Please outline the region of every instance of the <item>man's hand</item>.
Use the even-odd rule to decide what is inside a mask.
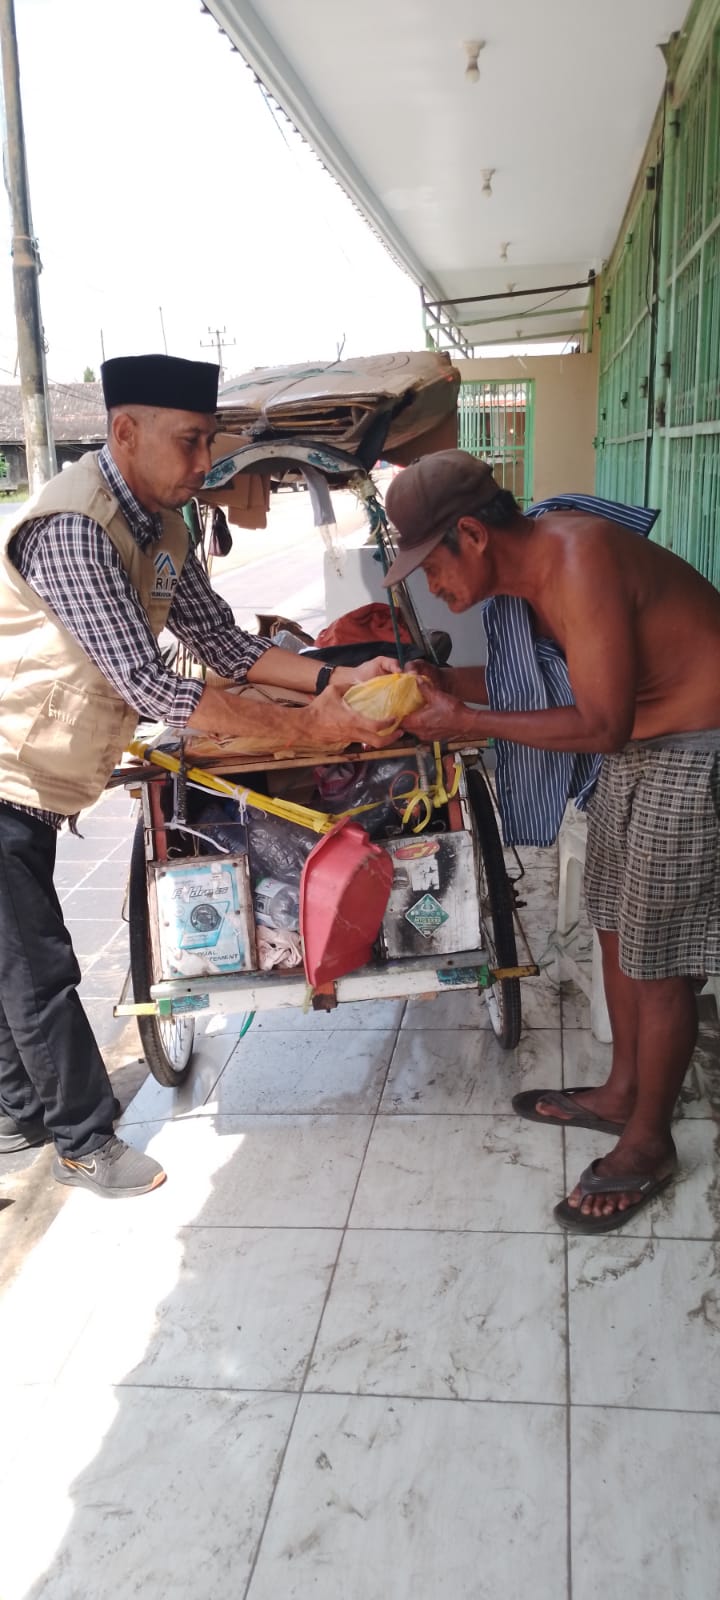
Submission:
[[[333,674],[331,682],[345,689],[357,683],[366,682],[376,677],[396,673],[401,670],[398,660],[391,657],[377,656],[355,667],[338,669]]]
[[[392,657],[376,656],[354,669],[356,682],[366,682],[376,677],[397,673],[401,670],[398,660]]]
[[[361,716],[344,703],[343,691],[331,680],[327,688],[302,711],[303,743],[308,735],[313,746],[333,748],[344,748],[355,742],[374,748],[382,748],[392,743],[398,737],[395,724],[391,722],[380,722]]]
[[[424,742],[465,737],[468,731],[468,720],[473,714],[463,702],[435,687],[429,678],[419,675],[426,703],[422,709],[403,721],[403,729]]]
[[[414,660],[407,663],[404,669],[405,672],[424,680],[437,690],[447,694],[448,690],[448,671],[424,660]]]

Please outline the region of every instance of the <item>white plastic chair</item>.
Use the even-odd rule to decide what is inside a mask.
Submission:
[[[613,1041],[604,990],[601,947],[597,934],[593,929],[591,973],[588,977],[587,963],[581,964],[578,959],[578,932],[585,860],[587,827],[586,818],[571,806],[566,814],[558,837],[559,859],[559,881],[556,944],[557,956],[555,972],[558,983],[574,980],[590,999],[592,1035],[601,1042],[608,1043]]]

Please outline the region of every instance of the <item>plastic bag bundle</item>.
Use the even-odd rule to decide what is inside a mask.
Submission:
[[[408,717],[420,709],[425,702],[418,679],[414,675],[399,672],[375,677],[366,682],[353,685],[344,695],[344,703],[356,712],[372,720],[391,724],[393,732]]]
[[[205,836],[201,841],[200,848],[202,854],[244,854],[247,850],[247,831],[240,819],[239,809],[236,802],[232,801],[211,800],[204,805],[197,818],[197,827]]]
[[[370,810],[362,812],[354,819],[368,834],[371,839],[376,839],[388,829],[399,830],[402,814],[405,808],[405,798],[419,783],[417,763],[412,756],[352,765],[345,764],[315,769],[317,787],[312,801],[320,808],[339,813],[366,805],[373,806]]]

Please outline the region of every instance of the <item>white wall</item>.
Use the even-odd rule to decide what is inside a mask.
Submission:
[[[325,554],[324,569],[327,623],[348,612],[373,601],[387,602],[387,592],[382,586],[382,569],[374,558],[375,543],[367,544],[363,535],[357,534],[344,543],[340,575],[333,555]],[[452,664],[457,666],[483,664],[486,659],[486,647],[480,606],[459,615],[452,614],[443,603],[430,594],[424,574],[419,572],[411,575],[408,586],[420,619],[428,630],[438,629],[449,633],[453,641]]]

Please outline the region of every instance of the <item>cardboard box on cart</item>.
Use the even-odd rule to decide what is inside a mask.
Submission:
[[[229,972],[256,969],[257,962],[250,879],[246,855],[198,856],[150,864],[149,887],[151,935],[156,946],[156,967],[163,979],[217,975]]]
[[[390,898],[382,927],[383,942],[389,958],[424,957],[478,949],[481,941],[475,849],[473,835],[462,829],[454,832],[426,832],[385,841],[385,848],[394,861],[394,875]]]

